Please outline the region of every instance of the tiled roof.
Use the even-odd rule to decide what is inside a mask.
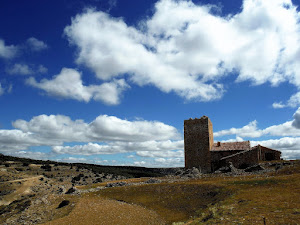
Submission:
[[[212,147],[211,151],[219,151],[236,150],[249,150],[251,149],[250,145],[250,141],[245,141],[241,142],[229,142],[219,143],[221,142],[214,143],[213,147]]]

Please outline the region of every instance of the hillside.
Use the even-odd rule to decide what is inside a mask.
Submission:
[[[0,224],[265,224],[299,224],[300,218],[300,161],[282,161],[262,163],[249,172],[235,169],[219,171],[213,174],[202,174],[195,169],[186,171],[181,168],[159,169],[136,167],[115,167],[86,164],[74,164],[35,160],[0,155]]]

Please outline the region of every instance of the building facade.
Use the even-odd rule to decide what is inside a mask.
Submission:
[[[251,148],[250,141],[236,142],[228,142],[222,143],[220,142],[214,143],[213,134],[213,126],[211,121],[206,115],[200,118],[190,119],[184,121],[184,139],[185,161],[185,168],[191,168],[196,167],[203,173],[209,173],[214,171],[223,166],[227,166],[230,161],[236,168],[244,168],[256,164],[260,161],[264,161],[279,160],[282,152],[259,145]]]

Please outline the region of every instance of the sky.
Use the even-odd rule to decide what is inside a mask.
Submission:
[[[1,0],[0,8],[0,154],[56,161],[89,163],[105,165],[125,165],[151,167],[184,167],[183,123],[185,119],[208,116],[213,124],[215,142],[241,141],[250,140],[252,146],[259,144],[281,151],[283,159],[300,159],[300,2],[287,0],[245,0],[241,1],[217,0],[142,0],[43,0]]]

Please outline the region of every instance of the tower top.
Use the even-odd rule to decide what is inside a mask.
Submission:
[[[204,115],[200,118],[196,118],[192,119],[194,118],[189,118],[188,120],[184,120],[184,122],[192,121],[201,120],[208,120],[210,119],[206,116]]]

